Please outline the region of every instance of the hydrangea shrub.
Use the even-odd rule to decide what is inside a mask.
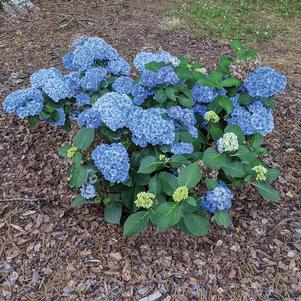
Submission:
[[[235,58],[225,56],[220,59],[215,70],[208,72],[202,65],[164,52],[139,52],[133,62],[137,76],[133,77],[130,64],[110,45],[101,39],[84,37],[74,41],[72,50],[64,55],[62,62],[67,72],[63,73],[55,68],[41,69],[30,76],[31,87],[15,91],[4,99],[3,108],[8,113],[13,113],[22,118],[27,118],[32,127],[40,121],[70,129],[72,122],[77,129],[72,145],[63,145],[59,152],[69,166],[69,185],[79,193],[72,204],[73,208],[85,204],[103,204],[105,221],[116,224],[123,223],[125,236],[139,234],[151,223],[160,231],[175,227],[192,236],[201,236],[207,233],[212,215],[218,225],[228,227],[230,221],[229,214],[234,196],[233,188],[242,188],[245,183],[252,184],[267,201],[280,201],[279,195],[270,183],[279,177],[279,171],[268,167],[262,159],[268,152],[262,145],[264,137],[273,130],[273,96],[284,91],[286,84],[286,77],[269,67],[260,67],[252,71],[242,80],[232,76],[230,70]],[[235,40],[230,44],[239,60],[256,57],[256,53],[247,49]]]

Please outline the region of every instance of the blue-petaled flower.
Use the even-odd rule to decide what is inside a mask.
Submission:
[[[205,86],[198,84],[196,84],[192,89],[192,93],[193,99],[195,102],[204,103],[209,103],[213,100],[220,95],[220,91],[213,87]]]
[[[64,76],[64,78],[68,85],[70,90],[70,96],[68,97],[71,97],[79,93],[80,93],[81,88],[80,85],[80,73],[78,72],[70,72]]]
[[[4,111],[8,113],[13,113],[17,114],[20,118],[37,115],[42,112],[44,99],[42,94],[40,90],[33,88],[29,88],[25,89],[17,90],[7,96],[4,101],[3,104]]]
[[[172,55],[165,51],[161,51],[156,53],[150,52],[139,52],[136,56],[134,60],[134,65],[137,70],[141,73],[145,71],[145,65],[151,62],[162,62],[166,64],[170,64],[175,67],[176,67],[180,64],[180,60],[176,57]]]
[[[156,145],[168,145],[172,144],[175,138],[175,128],[174,124],[172,120],[168,118],[163,118],[162,115],[166,113],[166,109],[150,109],[144,110],[140,108],[132,109],[129,119],[128,123],[128,127],[132,134],[132,140],[135,144],[145,148],[147,144]]]
[[[188,126],[192,126],[195,125],[196,121],[194,113],[192,110],[185,108],[180,107],[182,106],[173,106],[168,109],[168,116],[173,119],[179,121],[184,124]]]
[[[82,106],[90,104],[90,96],[86,93],[81,93],[77,95],[76,96],[76,102],[77,106]]]
[[[56,78],[51,78],[44,83],[43,88],[43,92],[47,94],[53,101],[57,102],[66,98],[68,98],[72,96],[72,92],[68,83],[65,79],[62,79],[58,77]]]
[[[217,150],[221,153],[226,152],[226,151],[231,152],[237,150],[238,150],[239,147],[238,138],[234,133],[230,132],[223,134],[223,137],[219,138],[216,145],[217,146]]]
[[[37,88],[42,88],[47,81],[52,78],[59,78],[63,80],[63,76],[59,70],[57,68],[51,67],[52,68],[45,69],[41,69],[38,71],[37,71],[30,76],[30,82],[32,87]]]
[[[179,143],[175,143],[171,145],[171,152],[174,154],[192,154],[194,150],[192,143],[187,143],[181,142]]]
[[[126,76],[130,74],[131,68],[127,61],[121,57],[119,57],[116,59],[108,62],[107,69],[109,73],[116,75],[124,75]]]
[[[116,79],[113,84],[112,87],[115,91],[121,94],[128,94],[131,92],[134,82],[135,81],[131,78],[126,76],[121,76]]]
[[[204,117],[205,114],[207,110],[207,106],[203,104],[198,104],[194,105],[192,109],[193,109],[194,112],[199,114],[200,116]]]
[[[68,52],[63,56],[62,61],[63,65],[67,70],[71,71],[76,69],[76,65],[73,62],[74,58],[74,54],[72,52]]]
[[[134,84],[131,91],[131,95],[133,96],[133,102],[137,105],[141,105],[148,97],[154,93],[154,92],[149,90],[146,88],[145,88],[139,84]]]
[[[97,168],[102,174],[104,178],[112,183],[120,183],[124,182],[128,179],[129,167],[130,167],[128,154],[124,146],[120,143],[114,143],[110,145],[106,144],[102,144],[96,147],[91,156],[94,163]]]
[[[95,91],[99,89],[101,81],[102,81],[106,80],[107,72],[107,71],[105,68],[101,67],[94,67],[86,71],[85,75],[82,77],[80,82],[83,89],[87,91]]]
[[[244,82],[244,85],[250,95],[254,97],[259,97],[266,98],[282,92],[284,91],[287,81],[284,75],[277,72],[273,69],[269,67],[260,67],[255,70],[247,76]]]
[[[233,193],[231,191],[224,182],[220,181],[219,180],[219,185],[212,190],[207,191],[204,196],[200,201],[200,204],[203,209],[211,213],[215,213],[215,211],[220,210],[228,210],[230,209],[232,205],[231,201],[233,197]]]
[[[228,124],[237,124],[243,131],[245,135],[249,135],[253,134],[257,132],[264,136],[271,132],[274,127],[274,123],[271,109],[265,107],[261,101],[257,99],[247,106],[242,106],[238,104],[237,100],[238,96],[231,98],[233,105],[234,103],[234,108],[228,120]]]
[[[81,196],[86,199],[94,199],[92,198],[96,197],[96,193],[94,185],[90,184],[88,184],[86,185],[81,187],[80,190]]]
[[[134,106],[133,102],[128,96],[124,94],[120,94],[116,92],[113,92],[102,95],[93,106],[93,110],[99,112],[103,123],[112,130],[115,131],[122,128],[127,126],[130,116],[130,112]]]
[[[85,110],[80,113],[79,114],[77,118],[77,122],[80,127],[94,128],[98,128],[101,124],[102,122],[100,113],[91,108]]]

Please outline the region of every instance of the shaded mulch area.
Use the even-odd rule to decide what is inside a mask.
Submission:
[[[69,205],[74,193],[67,188],[66,168],[57,155],[57,150],[69,137],[61,130],[44,124],[30,130],[27,122],[1,113],[0,120],[0,172],[1,176],[0,195],[0,300],[138,300],[158,290],[162,296],[160,300],[300,300],[301,288],[300,259],[301,243],[300,178],[300,77],[300,40],[264,45],[260,51],[263,60],[287,74],[290,82],[285,95],[279,97],[275,114],[276,129],[265,141],[270,153],[266,160],[283,173],[275,185],[284,200],[279,205],[263,201],[250,186],[235,196],[232,214],[233,224],[226,230],[214,226],[207,237],[197,239],[187,237],[175,230],[159,234],[152,228],[138,237],[123,239],[121,227],[104,223],[101,207],[88,206],[73,210]],[[131,60],[139,49],[164,49],[173,53],[193,56],[209,68],[213,66],[219,56],[229,51],[223,43],[196,38],[184,28],[172,32],[160,25],[167,6],[166,1],[55,1],[35,1],[40,7],[40,12],[10,19],[0,12],[0,90],[1,100],[10,91],[28,85],[28,76],[39,68],[59,65],[62,54],[66,52],[71,40],[81,34],[100,36],[117,48],[120,53]]]

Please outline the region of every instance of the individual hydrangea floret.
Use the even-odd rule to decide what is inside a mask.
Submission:
[[[76,96],[76,105],[78,106],[82,106],[90,104],[90,96],[86,93],[81,93],[77,95]]]
[[[238,150],[239,146],[238,138],[234,133],[230,132],[224,134],[223,137],[219,138],[217,142],[217,149],[220,153],[227,152],[232,152]]]
[[[192,93],[193,99],[195,102],[202,103],[209,103],[213,100],[220,95],[220,91],[213,87],[205,86],[198,84],[196,84],[192,89]]]
[[[137,199],[135,201],[135,205],[139,208],[143,208],[148,209],[152,207],[154,203],[155,199],[155,195],[151,193],[147,192],[141,192],[137,194]]]
[[[153,94],[153,91],[151,91],[144,87],[139,84],[134,84],[131,91],[131,95],[133,96],[133,102],[137,105],[141,105],[149,96]]]
[[[173,119],[179,121],[184,124],[188,126],[192,126],[195,125],[196,121],[195,116],[193,110],[187,109],[188,108],[183,108],[180,106],[173,106],[168,109],[168,116]]]
[[[220,118],[214,111],[209,111],[205,113],[204,118],[207,121],[213,121],[211,122],[215,123],[219,122]]]
[[[95,91],[99,89],[101,81],[102,81],[106,80],[107,72],[107,71],[105,68],[101,67],[94,67],[86,71],[85,75],[81,78],[81,86],[84,90],[89,91]]]
[[[173,56],[167,52],[165,51],[161,51],[156,53],[152,52],[139,52],[136,56],[134,60],[134,65],[137,70],[141,73],[143,73],[146,69],[145,70],[145,65],[151,62],[162,62],[166,64],[170,64],[174,67],[176,67],[180,64],[180,60],[175,56]]]
[[[94,185],[90,184],[88,184],[86,185],[82,187],[81,186],[80,192],[82,197],[86,199],[94,199],[92,198],[96,197],[96,193]]]
[[[252,167],[252,170],[256,172],[256,180],[259,181],[265,181],[266,179],[267,170],[264,166],[260,165],[259,165]]]
[[[93,151],[91,156],[94,163],[97,168],[102,174],[104,178],[112,183],[120,183],[125,182],[128,178],[129,167],[130,167],[128,154],[124,146],[120,143],[114,143],[110,145],[105,144],[100,145]]]
[[[175,202],[180,202],[188,198],[189,191],[187,187],[185,186],[180,186],[182,187],[178,187],[173,194],[172,197]]]
[[[128,96],[124,94],[120,94],[116,92],[113,92],[102,95],[93,106],[94,110],[100,113],[101,118],[104,124],[112,130],[115,131],[122,128],[127,126],[130,115],[130,112],[134,106],[133,102]]]
[[[230,209],[232,205],[231,201],[233,197],[233,193],[231,191],[224,182],[220,181],[219,180],[219,185],[212,190],[210,190],[206,192],[204,197],[200,201],[201,207],[205,210],[211,213],[215,213],[215,211],[219,210],[221,211]]]
[[[167,118],[163,118],[162,115],[166,113],[166,109],[150,109],[144,110],[140,108],[135,108],[137,109],[132,110],[128,125],[129,128],[132,133],[132,140],[135,144],[145,148],[147,144],[156,145],[169,145],[174,142],[175,136],[175,128],[174,124],[171,120]]]
[[[25,117],[37,115],[41,113],[43,109],[43,105],[44,99],[41,91],[37,89],[33,88],[23,89],[17,90],[8,95],[4,100],[3,105],[4,110],[8,113],[14,113],[23,119]]]
[[[285,76],[277,72],[273,68],[267,67],[260,67],[255,70],[247,76],[244,82],[244,85],[248,92],[252,97],[258,97],[267,98],[276,94],[283,92],[287,83]]]
[[[79,114],[77,118],[77,122],[80,127],[95,128],[101,127],[100,126],[102,122],[101,115],[98,111],[97,111],[92,108],[90,108],[83,111]]]
[[[115,91],[121,94],[130,94],[131,90],[132,92],[132,86],[133,88],[134,81],[132,78],[125,76],[121,76],[116,79],[113,84],[112,87]]]
[[[127,61],[121,57],[120,57],[115,60],[109,61],[107,67],[108,72],[115,75],[122,75],[127,76],[130,74],[131,70],[131,68]]]
[[[171,152],[174,154],[192,154],[194,150],[193,144],[191,143],[179,142],[181,143],[175,143],[171,145]]]

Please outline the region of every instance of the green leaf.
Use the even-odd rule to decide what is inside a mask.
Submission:
[[[39,120],[38,116],[29,116],[28,118],[28,122],[30,127],[33,127],[37,125]]]
[[[159,71],[162,67],[166,66],[166,65],[163,61],[161,62],[151,62],[144,65],[144,67],[148,70],[155,72]]]
[[[153,176],[150,180],[148,185],[149,187],[149,191],[154,194],[156,195],[160,194],[161,190],[161,184],[158,178],[158,175]]]
[[[247,93],[241,93],[238,99],[239,104],[244,105],[248,105],[253,101],[253,97],[252,97]]]
[[[163,89],[159,89],[161,90],[156,91],[155,96],[156,97],[154,97],[157,102],[160,103],[164,103],[167,99],[166,91]]]
[[[138,234],[145,230],[145,229],[148,225],[149,221],[149,215],[148,211],[138,211],[128,216],[127,220],[125,221],[124,228],[124,236],[130,236]]]
[[[274,102],[273,97],[268,97],[270,98],[266,98],[261,100],[264,105],[268,108],[272,109],[273,111],[274,107]]]
[[[190,163],[190,161],[183,155],[174,155],[170,158],[169,163],[172,168],[177,168],[181,167],[185,165],[189,165]]]
[[[155,223],[161,231],[167,229],[168,227],[176,225],[180,220],[182,215],[182,210],[180,204],[175,202],[167,202],[160,204],[155,210],[155,216],[154,221]]]
[[[193,188],[194,187],[200,182],[201,178],[201,171],[199,165],[196,163],[194,163],[187,166],[182,170],[179,173],[178,180],[179,186],[185,186],[189,188]]]
[[[187,108],[193,108],[191,107],[195,104],[193,100],[190,98],[186,96],[182,95],[181,95],[178,97],[179,99],[180,104]]]
[[[219,125],[213,123],[209,125],[209,133],[214,140],[216,141],[221,137],[223,136],[223,131],[219,126]]]
[[[221,72],[217,71],[213,71],[208,74],[208,78],[213,84],[214,82],[215,87],[219,89],[222,88],[222,82],[223,74]]]
[[[218,186],[218,181],[210,178],[205,178],[205,184],[208,190],[212,190]]]
[[[252,136],[251,141],[250,141],[252,146],[255,148],[256,148],[260,147],[263,141],[263,139],[262,135],[257,132],[253,135]]]
[[[225,87],[230,87],[234,86],[236,87],[241,85],[241,81],[239,79],[232,77],[230,78],[228,78],[222,81],[222,86]]]
[[[230,71],[229,66],[234,62],[232,58],[228,56],[224,56],[220,58],[218,64],[218,71],[223,72],[221,73],[228,74]]]
[[[177,97],[176,96],[176,92],[175,88],[171,86],[170,88],[169,86],[166,90],[166,94],[168,98],[174,101],[176,101]]]
[[[81,128],[77,134],[75,136],[73,140],[73,144],[79,149],[83,151],[84,150],[85,150],[93,143],[95,135],[95,131],[94,128]]]
[[[279,202],[281,198],[280,197],[277,191],[270,185],[266,183],[262,182],[254,182],[256,183],[252,183],[256,188],[260,195],[264,197],[266,200],[271,201]]]
[[[231,113],[233,109],[233,105],[230,99],[224,96],[220,96],[218,102],[220,106],[221,107],[225,110],[227,114],[230,114]]]
[[[176,177],[172,174],[167,172],[162,172],[158,174],[158,179],[161,185],[161,188],[164,193],[171,196],[178,187],[178,181]]]
[[[73,166],[71,172],[71,178],[69,183],[71,187],[79,188],[80,187],[87,181],[88,173],[87,168],[83,165],[79,165],[77,164]]]
[[[143,186],[148,184],[151,178],[149,175],[145,174],[141,174],[133,173],[132,178],[133,176],[133,180],[137,186],[138,185]]]
[[[193,73],[185,66],[180,66],[175,68],[175,71],[177,75],[180,79],[188,80],[192,78],[193,77]]]
[[[242,145],[240,145],[238,151],[233,155],[237,157],[238,157],[244,162],[250,163],[254,161],[257,155],[256,152],[252,151],[249,150],[246,146]]]
[[[86,200],[80,195],[79,195],[72,201],[71,206],[73,208],[75,208],[80,206],[86,203]]]
[[[211,148],[206,149],[203,155],[203,159],[204,163],[208,168],[215,169],[215,168],[218,169],[222,167],[227,161],[227,158],[225,154],[222,154],[217,151],[214,147],[209,147]]]
[[[75,164],[81,164],[82,158],[82,154],[78,151],[77,151],[72,158],[72,162]]]
[[[279,170],[277,169],[268,169],[268,171],[266,175],[267,179],[270,181],[275,181],[280,175],[281,174]]]
[[[184,224],[190,233],[191,233],[195,236],[203,236],[207,234],[209,229],[209,222],[208,217],[206,214],[196,213],[185,213],[184,212],[183,217]]]
[[[59,155],[60,155],[64,157],[66,156],[68,151],[70,147],[68,146],[64,146],[60,148],[59,149],[58,151]]]
[[[190,196],[186,199],[185,198],[185,202],[186,202],[191,206],[195,207],[198,206],[198,203],[196,199]]]
[[[240,41],[236,40],[232,40],[230,44],[230,48],[236,51],[240,51],[244,49],[245,49],[245,46],[243,44],[242,45]]]
[[[138,172],[138,173],[145,174],[149,174],[156,170],[156,169],[164,164],[164,163],[159,160],[156,157],[152,156],[147,156],[141,161],[140,166]]]
[[[218,225],[220,225],[224,227],[224,228],[228,228],[228,227],[230,223],[230,219],[229,212],[226,210],[222,210],[224,211],[217,210],[214,214],[215,219]]]
[[[222,166],[222,169],[225,173],[228,176],[236,178],[241,178],[245,176],[245,172],[243,166],[240,162],[236,161],[228,161],[227,163]]]
[[[104,217],[106,222],[114,224],[119,224],[120,222],[121,217],[122,213],[122,205],[120,202],[112,201],[106,205],[106,206],[104,210]]]
[[[241,50],[243,51],[239,51],[238,50],[237,55],[240,60],[244,60],[250,58],[256,58],[257,54],[256,55],[256,51],[250,50]]]
[[[245,139],[242,129],[237,125],[235,124],[230,125],[226,126],[225,131],[224,129],[224,133],[232,132],[233,133],[238,137],[239,144],[241,144]]]

